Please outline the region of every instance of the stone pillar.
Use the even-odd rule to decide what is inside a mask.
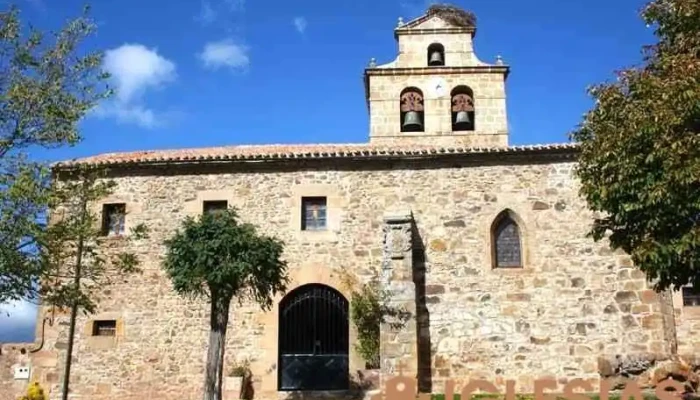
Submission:
[[[669,355],[672,357],[678,355],[678,347],[676,327],[675,314],[671,289],[667,289],[659,293],[660,311],[663,318],[664,336],[664,340],[668,348]]]
[[[413,258],[412,254],[413,246],[413,218],[410,211],[385,213],[383,230],[384,236],[383,257],[381,279],[383,289],[387,296],[385,304],[392,314],[398,312],[399,316],[389,314],[380,328],[380,352],[381,366],[380,387],[383,391],[386,379],[399,374],[417,380],[417,362],[415,285],[413,281]],[[392,325],[396,323],[401,326]]]

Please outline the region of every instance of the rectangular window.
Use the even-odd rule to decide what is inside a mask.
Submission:
[[[116,336],[116,320],[99,320],[93,322],[93,336]]]
[[[301,230],[325,230],[327,225],[326,216],[326,197],[302,197],[302,223]]]
[[[103,215],[102,234],[105,236],[116,236],[124,234],[125,224],[126,205],[123,203],[116,203],[114,204],[107,204],[103,205]]]
[[[683,306],[689,307],[694,306],[700,306],[700,290],[695,290],[691,287],[683,287],[682,292]]]
[[[218,211],[224,211],[228,208],[228,204],[226,200],[215,200],[211,201],[204,201],[203,204],[203,213],[208,213]]]

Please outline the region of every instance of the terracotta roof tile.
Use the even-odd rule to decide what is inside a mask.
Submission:
[[[393,157],[450,154],[509,153],[533,153],[556,150],[575,150],[578,146],[572,143],[515,146],[505,147],[445,147],[408,145],[378,145],[363,143],[347,144],[308,144],[288,145],[282,144],[260,145],[245,145],[204,148],[177,149],[108,153],[54,163],[55,168],[67,167],[78,164],[111,165],[137,164],[171,162],[187,162],[229,160],[263,160],[325,158],[348,158],[353,157],[370,158],[391,156]]]

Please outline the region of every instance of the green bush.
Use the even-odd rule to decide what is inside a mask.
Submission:
[[[368,368],[378,368],[380,360],[380,326],[383,317],[382,313],[381,294],[377,280],[373,280],[368,283],[363,285],[360,290],[352,292],[352,300],[351,317],[357,329],[358,341],[355,347],[359,354],[365,359]]]

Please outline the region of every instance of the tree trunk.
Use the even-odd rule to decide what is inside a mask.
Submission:
[[[223,296],[213,291],[212,290],[211,303],[210,329],[209,346],[207,355],[206,372],[204,394],[204,400],[222,400],[222,382],[226,332],[228,321],[231,296]]]
[[[69,332],[67,350],[66,361],[63,380],[63,390],[61,400],[67,400],[69,395],[70,387],[69,388],[73,352],[76,322],[77,318],[78,304],[76,299],[73,299],[73,303],[71,310]],[[82,271],[82,257],[84,249],[84,240],[83,233],[80,233],[78,240],[76,252],[76,259],[74,280],[75,290],[74,296],[77,296],[80,290],[81,277]],[[87,212],[87,200],[85,196],[85,191],[83,191],[81,201],[81,223],[83,223]],[[84,190],[86,185],[84,181],[83,188]]]

